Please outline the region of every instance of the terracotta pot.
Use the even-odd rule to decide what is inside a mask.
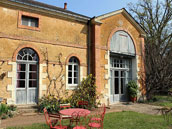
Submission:
[[[130,99],[133,103],[136,102],[137,98],[138,97],[130,97]]]

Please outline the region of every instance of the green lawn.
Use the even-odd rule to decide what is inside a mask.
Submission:
[[[160,95],[162,96],[158,95],[156,96],[155,96],[152,100],[147,103],[160,106],[168,107],[172,108],[172,96],[164,96]]]
[[[163,118],[162,116],[149,115],[145,114],[138,113],[134,112],[127,111],[125,112],[107,113],[105,116],[104,123],[104,129],[170,129],[168,124],[167,123]],[[24,127],[18,128],[20,127],[16,127],[6,128],[9,129],[49,129],[49,127],[45,124],[34,124],[31,126]]]

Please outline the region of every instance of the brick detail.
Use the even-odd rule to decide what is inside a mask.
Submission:
[[[22,44],[24,45],[20,45],[15,51],[13,55],[13,61],[16,62],[16,58],[19,51],[24,48],[30,48],[33,49],[38,55],[40,64],[42,61],[43,63],[43,58],[41,54],[41,53],[38,48],[31,44]]]

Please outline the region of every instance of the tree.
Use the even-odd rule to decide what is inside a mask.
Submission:
[[[172,86],[172,0],[139,0],[136,4],[130,3],[129,6],[129,10],[135,18],[145,31],[147,35],[145,39],[145,72],[146,70],[145,77],[146,95],[148,100],[151,99],[154,94],[159,93],[167,93],[167,92]]]

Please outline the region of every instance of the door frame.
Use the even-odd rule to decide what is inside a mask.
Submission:
[[[18,71],[16,66],[16,78],[15,93],[16,95],[15,100],[16,104],[20,105],[23,104],[36,104],[38,103],[39,91],[39,62],[33,61],[16,61],[16,65],[18,66],[18,64],[25,64],[26,66],[25,81],[26,81],[25,84],[25,88],[17,88],[17,79],[18,81],[17,77],[17,73]],[[29,88],[29,76],[29,72],[30,64],[36,64],[37,66],[37,72],[36,70],[37,74],[37,78],[36,80],[37,82],[37,86],[36,88]],[[21,90],[24,89],[26,94],[26,102],[24,103],[17,103],[17,91]],[[28,92],[29,94],[29,89],[31,90],[31,89],[35,90],[34,89],[36,90],[36,99],[35,103],[33,102],[34,103],[29,103],[29,99]]]

